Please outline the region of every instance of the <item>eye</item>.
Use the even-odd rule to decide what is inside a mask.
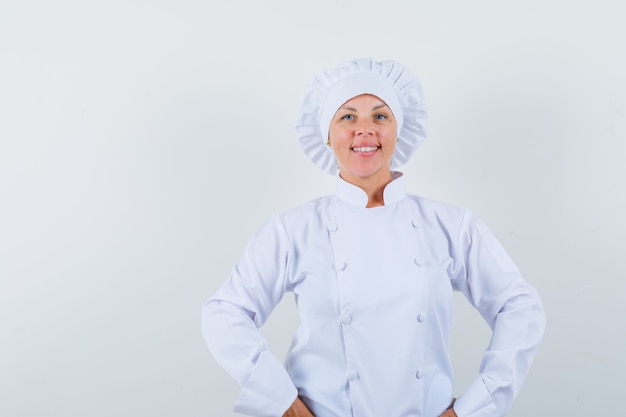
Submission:
[[[380,114],[376,114],[375,117],[376,120],[383,120],[388,118],[389,117],[385,114],[379,113]]]
[[[341,120],[347,120],[349,121],[354,120],[354,116],[350,114],[347,114],[343,116],[342,115]]]

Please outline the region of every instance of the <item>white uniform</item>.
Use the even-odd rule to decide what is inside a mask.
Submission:
[[[465,209],[405,194],[402,174],[394,173],[395,179],[384,189],[384,206],[366,209],[367,197],[364,191],[338,178],[338,192],[274,216],[254,235],[225,285],[203,306],[203,333],[214,358],[239,381],[242,389],[234,410],[252,416],[280,417],[299,394],[316,417],[436,417],[450,405],[453,394],[453,376],[450,358],[449,334],[453,323],[453,290],[461,291],[493,329],[493,337],[481,363],[479,375],[454,406],[459,417],[493,417],[505,414],[525,377],[543,333],[545,321],[540,299],[533,288],[528,285],[488,228]],[[302,321],[283,366],[267,349],[266,342],[258,330],[285,293],[293,291]]]

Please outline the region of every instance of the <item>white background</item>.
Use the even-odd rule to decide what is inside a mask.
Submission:
[[[548,317],[547,334],[534,366],[509,417],[621,415],[623,410],[626,297],[625,200],[626,156],[626,7],[622,1],[472,1],[254,0],[234,1],[23,1],[0,0],[0,415],[8,417],[55,416],[235,416],[230,410],[239,392],[235,382],[212,360],[200,336],[200,305],[225,279],[247,240],[270,214],[334,191],[334,178],[318,171],[304,156],[293,134],[296,112],[307,82],[318,71],[357,56],[399,60],[422,78],[430,115],[429,139],[404,169],[410,192],[470,208],[487,222],[543,299]],[[486,327],[460,297],[453,349],[458,396],[477,371],[480,354],[490,338]],[[292,297],[286,297],[264,330],[276,355],[283,356],[296,323]]]

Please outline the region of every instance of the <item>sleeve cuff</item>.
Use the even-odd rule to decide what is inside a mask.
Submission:
[[[479,375],[473,382],[463,395],[455,402],[454,409],[458,416],[459,417],[495,417],[499,416],[498,411],[489,392],[486,387],[481,377]]]
[[[256,363],[253,368],[249,378],[242,387],[241,392],[234,406],[234,411],[244,414],[262,417],[281,417],[284,413],[291,405],[297,396],[298,392],[282,364],[268,351],[264,351],[259,356]]]

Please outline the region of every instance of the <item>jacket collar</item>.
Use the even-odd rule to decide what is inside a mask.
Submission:
[[[338,198],[348,203],[361,207],[367,207],[368,198],[366,192],[359,187],[347,182],[337,175],[337,189],[336,194]],[[386,186],[383,192],[383,195],[385,206],[391,205],[397,202],[406,196],[405,186],[403,174],[397,171],[392,171],[392,181],[388,184]]]

